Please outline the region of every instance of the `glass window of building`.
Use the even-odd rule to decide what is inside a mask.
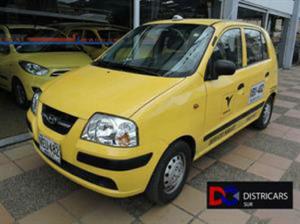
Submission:
[[[219,18],[220,8],[221,4],[219,0],[141,0],[141,24],[151,21],[156,20],[167,19],[171,19],[175,15],[179,15],[185,18]]]
[[[59,22],[92,22],[113,24],[114,25],[131,28],[132,26],[132,16],[133,0],[120,0],[116,1],[108,0],[35,0],[1,0],[0,7],[4,7],[10,11],[10,13],[6,13],[4,17],[5,23],[22,23],[43,24],[47,24]]]
[[[257,11],[242,7],[239,7],[238,10],[238,20],[241,21],[257,25],[262,26],[263,26],[264,14],[265,13]]]

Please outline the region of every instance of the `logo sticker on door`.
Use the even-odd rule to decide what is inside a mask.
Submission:
[[[223,116],[227,115],[226,116],[230,114],[232,110],[232,107],[234,99],[234,95],[233,93],[229,93],[225,95],[222,101],[223,101],[222,104],[223,104],[222,107],[222,114]]]
[[[248,103],[251,104],[257,101],[263,97],[263,94],[265,86],[265,82],[263,81],[251,87],[249,99]]]

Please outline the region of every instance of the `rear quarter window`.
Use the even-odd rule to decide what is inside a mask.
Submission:
[[[249,65],[268,59],[269,57],[268,55],[267,44],[264,36],[260,31],[252,29],[245,29],[246,46],[247,50],[247,64]]]

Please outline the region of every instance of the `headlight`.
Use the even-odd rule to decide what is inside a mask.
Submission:
[[[24,61],[20,61],[19,63],[20,65],[25,71],[34,75],[41,76],[48,74],[48,69],[44,67],[30,62]]]
[[[34,94],[32,99],[31,110],[34,114],[36,114],[39,101],[40,95],[41,95],[41,91],[36,91]]]
[[[104,114],[95,114],[89,121],[84,130],[81,137],[82,139],[98,143],[112,146],[123,147],[133,147],[138,145],[138,139],[137,128],[134,122],[126,119]]]

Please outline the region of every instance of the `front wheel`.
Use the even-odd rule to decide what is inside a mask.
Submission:
[[[15,79],[13,82],[12,89],[14,97],[16,103],[19,107],[24,108],[26,109],[28,105],[28,102],[25,90],[22,84],[19,80]]]
[[[254,122],[253,122],[252,126],[257,129],[261,130],[266,128],[270,122],[271,117],[273,109],[273,105],[274,99],[273,97],[269,97],[265,104],[264,105],[263,109],[259,118]]]
[[[190,169],[192,159],[191,156],[191,150],[188,144],[182,141],[179,141],[172,144],[163,155],[158,164],[147,187],[146,194],[149,199],[150,200],[158,204],[164,204],[169,202],[175,199],[181,192],[186,180],[188,174]]]

